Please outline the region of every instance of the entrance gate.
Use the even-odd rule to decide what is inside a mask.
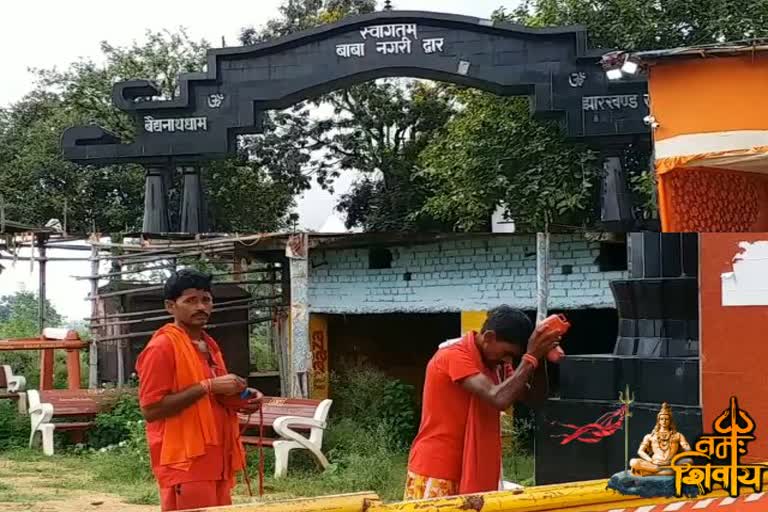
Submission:
[[[147,80],[131,80],[114,84],[113,105],[133,116],[136,126],[135,140],[127,143],[98,126],[78,126],[65,130],[61,145],[66,160],[96,166],[123,163],[141,164],[146,170],[144,232],[169,232],[163,176],[173,168],[183,168],[184,188],[180,232],[195,233],[207,230],[198,166],[203,162],[224,157],[235,152],[237,135],[262,133],[263,112],[287,107],[294,103],[369,80],[400,76],[444,81],[478,88],[502,95],[530,96],[533,116],[559,121],[568,137],[588,143],[602,152],[605,170],[601,196],[601,221],[607,229],[630,230],[635,224],[619,152],[627,142],[650,147],[650,132],[644,121],[648,113],[645,80],[609,82],[599,62],[604,51],[589,50],[584,27],[534,29],[511,24],[448,14],[402,11],[385,11],[354,17],[253,46],[213,49],[208,52],[207,70],[179,76],[180,95],[168,100],[157,100],[158,88]]]

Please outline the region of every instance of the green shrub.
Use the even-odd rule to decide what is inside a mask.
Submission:
[[[250,339],[250,349],[251,365],[258,371],[274,371],[278,370],[278,364],[277,355],[272,349],[266,337],[258,335],[252,335]]]
[[[103,482],[128,483],[153,481],[154,477],[151,470],[148,445],[146,439],[145,428],[143,420],[124,421],[121,428],[125,435],[117,444],[102,447],[91,452],[92,462],[91,466],[95,474],[96,479]]]
[[[406,454],[395,449],[397,445],[393,438],[391,425],[383,423],[372,427],[361,428],[351,418],[336,418],[328,427],[324,441],[324,450],[331,464],[327,471],[321,473],[307,451],[292,452],[287,478],[272,480],[274,468],[274,452],[270,449],[265,449],[265,475],[271,490],[297,496],[316,496],[340,493],[367,491],[376,492],[386,500],[401,499],[406,473]],[[258,463],[257,450],[253,449],[249,451],[248,464],[252,485],[255,491],[258,475]]]
[[[27,445],[30,432],[30,422],[29,417],[18,414],[17,403],[11,400],[0,400],[0,451],[21,448]]]
[[[96,425],[88,434],[88,443],[90,447],[98,449],[118,444],[129,439],[132,434],[132,426],[142,418],[137,396],[131,393],[120,394],[111,410],[97,415],[95,421]]]
[[[334,402],[332,410],[332,417],[353,420],[358,429],[375,430],[381,425],[385,425],[389,431],[388,437],[394,449],[407,450],[417,431],[419,415],[416,406],[413,386],[391,378],[378,370],[363,366],[357,366],[340,373],[332,373],[331,378],[331,386]]]

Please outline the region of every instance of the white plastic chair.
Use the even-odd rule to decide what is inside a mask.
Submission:
[[[25,392],[26,382],[25,377],[18,375],[14,375],[10,366],[8,365],[0,365],[0,371],[2,371],[5,377],[8,392],[17,394],[18,398],[17,402],[18,406],[18,410],[20,414],[25,415],[27,414],[27,397]]]
[[[327,469],[329,462],[321,450],[324,431],[327,425],[327,417],[333,400],[325,399],[316,408],[313,418],[309,418],[294,416],[285,416],[277,418],[273,425],[274,431],[282,438],[273,442],[273,447],[275,455],[275,478],[285,477],[287,471],[290,451],[296,449],[305,449],[309,451],[323,469]],[[310,434],[308,438],[295,431],[290,427],[310,427]]]
[[[7,390],[12,393],[19,393],[24,391],[26,383],[25,377],[18,375],[14,375],[10,366],[8,365],[2,365],[2,370],[5,376],[7,386]]]
[[[50,421],[52,419],[54,410],[52,404],[48,403],[41,403],[40,396],[38,390],[30,390],[26,392],[29,406],[29,413],[31,425],[31,429],[29,443],[29,448],[33,447],[36,433],[41,432],[43,449],[44,454],[50,456],[54,454],[54,448],[53,435],[55,428],[55,424]]]

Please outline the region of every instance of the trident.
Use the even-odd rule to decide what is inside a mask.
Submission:
[[[624,430],[625,434],[625,470],[629,472],[629,419],[632,415],[630,411],[630,405],[635,402],[635,397],[634,393],[630,393],[629,385],[627,384],[624,391],[619,391],[619,401],[622,405],[626,406]]]

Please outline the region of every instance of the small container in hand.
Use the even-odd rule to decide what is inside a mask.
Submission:
[[[542,323],[547,331],[556,331],[559,336],[563,336],[569,329],[571,325],[563,314],[556,314],[555,315],[551,315],[543,320]],[[560,346],[557,346],[548,353],[547,360],[553,363],[559,363],[566,355]]]

